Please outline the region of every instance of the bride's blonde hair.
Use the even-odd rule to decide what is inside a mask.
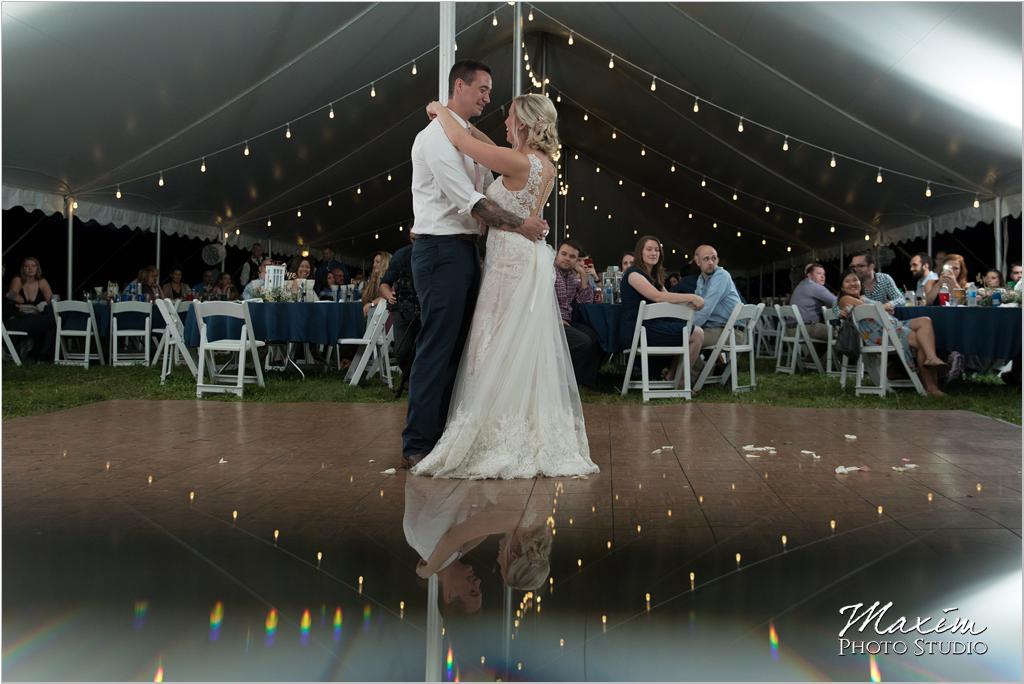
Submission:
[[[525,146],[537,149],[546,154],[549,158],[553,158],[557,155],[559,142],[557,127],[557,111],[549,97],[537,94],[523,94],[513,100],[515,118],[525,126],[526,130]],[[514,138],[518,144],[519,133],[517,129],[513,133]]]

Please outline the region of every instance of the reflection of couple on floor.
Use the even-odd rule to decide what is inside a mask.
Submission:
[[[415,573],[423,579],[437,574],[441,613],[471,614],[479,612],[483,602],[481,580],[467,556],[492,535],[499,535],[496,561],[503,581],[507,588],[523,591],[535,590],[544,584],[549,574],[552,535],[544,514],[549,504],[534,492],[534,481],[514,483],[470,480],[444,480],[409,477],[406,483],[406,505],[403,525],[407,541],[420,555]],[[474,562],[487,562],[483,549],[473,554]]]

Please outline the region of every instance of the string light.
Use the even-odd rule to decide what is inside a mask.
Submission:
[[[641,156],[646,156],[646,151],[644,147],[642,147],[640,152]]]
[[[583,120],[586,121],[588,121],[589,117],[587,112],[585,112],[583,116]]]
[[[418,72],[416,63],[414,60],[411,70],[411,75],[416,76]]]
[[[498,21],[496,15],[496,13],[492,13],[492,26],[497,27],[498,25]]]
[[[333,104],[332,103],[329,107],[329,116],[330,120],[335,118],[335,113],[333,108]],[[414,67],[413,73],[415,76],[415,65]]]
[[[672,164],[670,167],[670,172],[674,173],[676,172],[676,168],[674,163],[672,163]]]
[[[803,224],[804,220],[801,214],[798,218],[797,223],[799,224]]]
[[[534,20],[534,14],[533,16],[532,6],[529,11],[527,19],[531,22]]]
[[[292,135],[290,129],[290,123],[286,125],[285,138],[287,139],[291,139]]]
[[[370,96],[372,98],[376,98],[375,83],[371,83],[371,87]]]
[[[163,188],[165,184],[163,176],[163,172],[161,170],[158,182],[158,186]]]
[[[571,46],[574,44],[574,38],[572,33],[570,32],[568,39],[568,45]]]
[[[786,136],[783,143],[782,148],[783,151],[785,152],[789,150],[788,137],[789,136]]]
[[[770,206],[767,202],[764,208],[765,213],[769,213],[770,211]]]
[[[699,104],[699,98],[695,98],[692,110],[694,113],[698,113],[700,111]]]
[[[864,236],[864,240],[866,241],[870,241],[870,235],[866,233]]]
[[[268,228],[272,226],[272,220],[268,218],[266,224],[266,225]]]
[[[608,66],[609,69],[614,69],[615,66],[614,61],[614,55],[610,55]]]
[[[653,92],[657,91],[656,90],[656,79],[652,77],[652,79],[650,89]]]
[[[930,184],[930,182],[926,182],[926,188],[924,193],[925,197],[931,198],[930,197],[932,196],[932,192]]]
[[[122,198],[122,195],[119,184],[116,191],[115,196],[118,200]]]
[[[879,184],[883,183],[883,177],[881,167],[879,167],[878,170],[876,178],[876,183]]]
[[[299,209],[297,209],[297,213],[296,214],[297,218],[301,218],[302,214],[301,208]]]
[[[556,102],[561,103],[561,96],[560,94],[556,96]]]
[[[78,203],[77,200],[73,200],[72,204],[72,208],[75,209],[79,208],[78,207]]]
[[[836,229],[835,225],[830,225],[830,233],[835,233]]]
[[[743,119],[743,117],[740,117],[738,122],[737,131],[741,133],[744,132]]]
[[[245,140],[243,152],[244,156],[250,156],[250,151],[247,140],[246,142]]]
[[[787,246],[787,252],[792,252],[792,247],[788,245]]]
[[[333,201],[332,197],[329,197],[328,200],[327,205],[328,207],[332,207],[333,205]]]
[[[741,231],[737,231],[736,236],[736,237],[740,237],[742,236]]]
[[[977,209],[980,208],[980,201],[978,196],[976,195],[973,202],[973,208]]]
[[[832,152],[830,160],[829,165],[831,168],[835,168],[837,164],[834,152]]]
[[[203,157],[201,163],[200,169],[201,173],[206,173],[206,170],[205,157]]]
[[[738,200],[738,195],[734,189],[734,191],[732,197],[733,202]]]
[[[764,246],[768,243],[767,242],[766,239],[762,239],[761,243],[763,247]]]
[[[702,177],[700,184],[700,187],[704,188],[705,186],[706,188],[706,179]]]
[[[613,140],[617,138],[617,134],[615,130],[613,130],[611,136],[611,137]]]
[[[717,221],[714,221],[712,225],[713,228],[717,229],[718,226]]]
[[[389,170],[387,177],[387,181],[390,182],[392,181],[392,175],[390,171]]]

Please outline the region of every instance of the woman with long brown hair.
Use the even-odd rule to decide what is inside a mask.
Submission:
[[[634,252],[635,258],[634,264],[624,273],[620,289],[623,311],[619,336],[621,349],[627,349],[631,346],[641,301],[651,304],[664,302],[687,305],[698,311],[703,307],[704,301],[699,295],[668,292],[665,283],[665,270],[663,264],[663,252],[660,240],[652,235],[644,235],[638,241]],[[685,323],[680,319],[665,318],[649,320],[644,323],[649,343],[654,346],[674,346],[680,344]],[[692,327],[689,342],[691,364],[697,361],[704,338],[704,330],[700,327]]]
[[[959,254],[951,253],[946,255],[939,274],[939,281],[926,296],[927,305],[933,305],[942,286],[944,283],[951,293],[957,289],[966,289],[967,283],[967,269],[965,259]]]
[[[363,304],[363,308],[364,316],[368,316],[370,311],[382,298],[379,293],[380,280],[389,267],[392,253],[384,251],[375,253],[371,273],[364,284],[361,295],[361,300]]]

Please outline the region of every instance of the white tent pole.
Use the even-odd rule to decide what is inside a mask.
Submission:
[[[523,41],[522,34],[522,19],[521,4],[517,1],[514,6],[513,31],[513,66],[512,70],[513,78],[513,98],[522,93],[522,45]]]
[[[927,253],[931,259],[933,253],[933,240],[934,232],[933,219],[930,215],[928,219],[927,249]],[[936,270],[936,264],[932,263],[932,270]]]
[[[449,97],[448,78],[449,73],[455,62],[455,2],[446,0],[439,3],[439,76],[439,102],[447,102]]]
[[[65,198],[67,222],[67,300],[73,300],[73,231],[74,199],[69,196]]]
[[[161,264],[161,228],[162,218],[160,213],[157,213],[156,220],[156,265],[158,270],[162,275]]]
[[[1005,266],[1003,262],[1002,225],[1001,213],[1002,213],[1002,198],[996,195],[995,200],[995,214],[993,223],[995,238],[995,255],[994,268],[998,269],[1001,274],[1005,271]]]

